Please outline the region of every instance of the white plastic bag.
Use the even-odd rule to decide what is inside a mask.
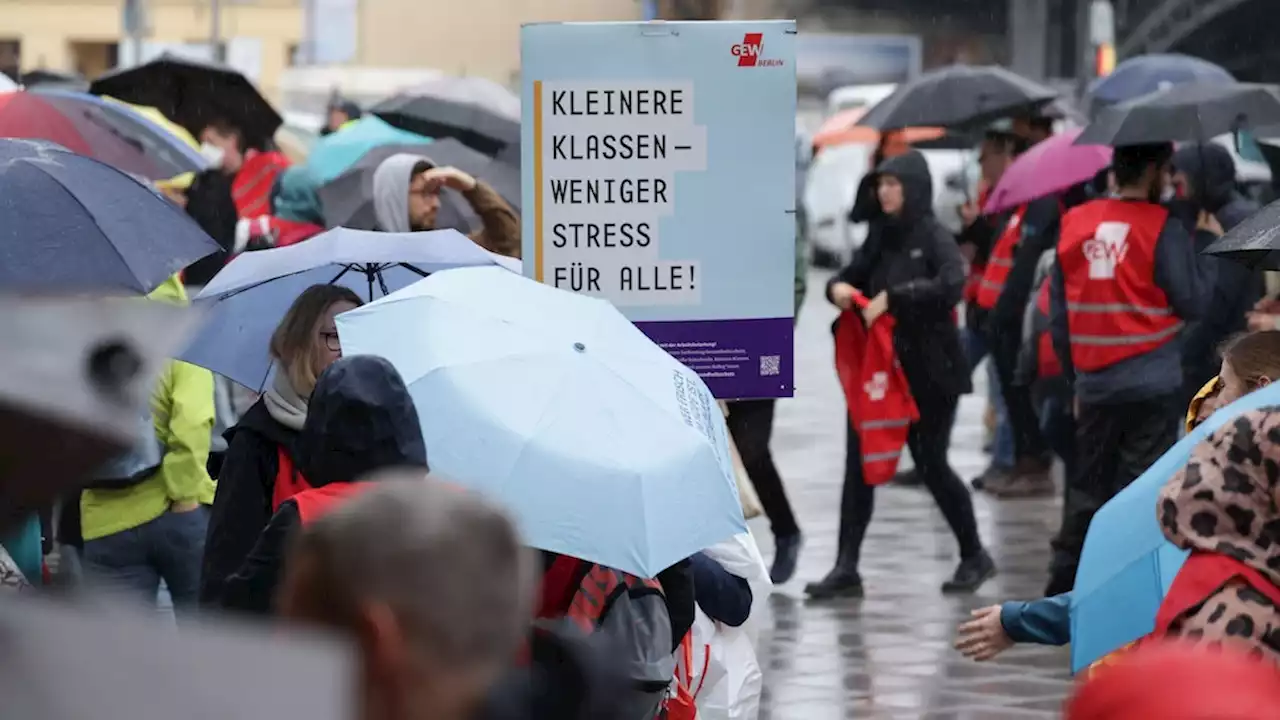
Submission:
[[[709,645],[710,653],[697,697],[700,720],[754,720],[758,717],[762,675],[755,650],[756,632],[756,617],[772,588],[764,563],[752,535],[747,531],[703,551],[706,555],[732,574],[747,580],[753,595],[751,615],[743,626],[735,628],[713,621],[698,609],[693,629],[694,650],[695,656]]]

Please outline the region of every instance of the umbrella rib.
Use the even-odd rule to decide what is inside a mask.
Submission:
[[[50,179],[56,187],[73,200],[94,222],[96,227],[98,218],[75,194],[53,175],[40,168],[40,172]],[[96,228],[120,260],[125,269],[141,284],[142,278],[138,277],[139,273],[132,266],[124,255],[111,239],[100,228]],[[40,163],[27,163],[31,166],[36,166]]]

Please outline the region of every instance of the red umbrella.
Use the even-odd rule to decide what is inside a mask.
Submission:
[[[154,180],[162,179],[164,174],[146,154],[140,144],[122,135],[92,107],[84,106],[69,110],[61,107],[38,94],[26,92],[0,93],[0,137],[38,139],[57,143],[76,153],[92,157],[115,167],[120,170]]]

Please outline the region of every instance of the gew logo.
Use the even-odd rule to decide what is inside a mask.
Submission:
[[[763,33],[746,33],[742,43],[733,45],[731,49],[732,55],[738,58],[738,67],[756,67],[762,53],[763,45]]]
[[[1128,223],[1109,221],[1100,223],[1095,232],[1094,237],[1084,243],[1083,251],[1089,265],[1089,278],[1107,280],[1115,278],[1117,266],[1124,261],[1128,248],[1127,240],[1131,227]]]
[[[864,383],[864,390],[867,394],[869,399],[874,402],[882,401],[886,397],[888,388],[888,377],[886,372],[882,371],[876,371],[868,382]]]

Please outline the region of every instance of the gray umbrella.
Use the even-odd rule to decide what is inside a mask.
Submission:
[[[998,66],[979,66],[953,65],[924,73],[910,82],[901,85],[889,96],[868,111],[858,124],[881,131],[910,127],[951,127],[979,124],[1020,112],[1034,111],[1058,97],[1057,91]]]
[[[1270,86],[1243,83],[1231,84],[1198,82],[1174,86],[1104,109],[1074,142],[1078,145],[1104,145],[1113,146],[1181,142],[1204,142],[1215,136],[1249,128],[1280,124],[1280,95]]]
[[[1212,255],[1239,262],[1254,268],[1268,270],[1280,270],[1280,201],[1276,201],[1259,210],[1204,249],[1203,254]]]
[[[517,169],[479,153],[454,139],[444,139],[425,145],[387,145],[373,148],[343,174],[321,187],[319,193],[326,225],[330,227],[347,227],[366,230],[377,229],[373,203],[373,174],[383,160],[400,153],[420,156],[437,167],[453,166],[486,182],[519,213],[520,207],[520,177]],[[467,233],[480,228],[479,221],[464,198],[454,191],[446,190],[442,196],[442,206],[436,222],[438,229],[453,228]]]
[[[510,146],[520,146],[520,99],[501,86],[483,79],[443,77],[399,93],[376,104],[370,111],[394,126],[432,138],[456,138],[468,146],[493,157]]]

